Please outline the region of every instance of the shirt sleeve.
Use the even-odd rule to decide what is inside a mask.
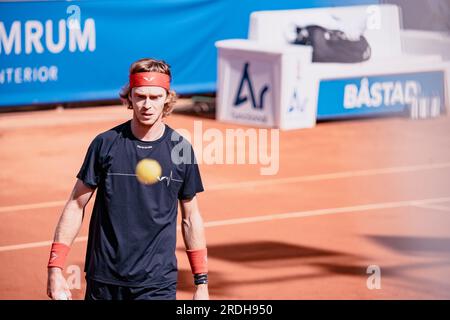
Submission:
[[[81,180],[85,185],[93,189],[97,187],[100,180],[101,174],[100,149],[101,143],[101,139],[97,136],[91,143],[88,149],[83,163],[76,177]]]
[[[192,161],[187,161],[185,164],[185,173],[182,185],[179,191],[178,195],[178,199],[183,200],[190,199],[194,197],[198,193],[204,191],[200,173],[199,169],[193,149],[192,150],[192,146],[190,149],[191,153],[191,157],[186,158]]]

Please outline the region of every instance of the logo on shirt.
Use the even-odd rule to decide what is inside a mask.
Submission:
[[[167,186],[169,186],[171,181],[181,182],[182,184],[183,180],[180,180],[173,178],[173,173],[171,169],[170,174],[170,176],[169,177],[165,176],[158,177],[158,180],[161,182],[165,180],[167,181]]]
[[[165,182],[168,187],[172,181],[183,183],[183,180],[180,180],[173,177],[173,173],[171,170],[169,176],[163,176],[157,177],[157,180],[160,182],[166,181]],[[108,172],[107,175],[112,176],[129,176],[136,177],[136,174],[128,173],[118,173]]]
[[[151,146],[145,146],[137,145],[137,148],[142,149],[150,149],[153,147]]]

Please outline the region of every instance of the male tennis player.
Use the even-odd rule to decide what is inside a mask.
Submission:
[[[196,287],[193,299],[208,299],[207,254],[203,223],[195,194],[204,190],[191,145],[162,121],[171,113],[175,100],[175,93],[170,88],[171,75],[170,68],[165,62],[152,59],[141,59],[131,65],[128,84],[120,94],[133,113],[132,119],[97,136],[90,145],[71,195],[61,215],[56,229],[48,266],[48,295],[53,299],[71,299],[71,294],[62,272],[69,249],[81,227],[85,207],[96,189],[97,193],[91,218],[85,265],[87,286],[85,300],[102,300],[175,299],[177,282],[176,237],[177,205],[179,200],[182,214],[182,232]],[[134,173],[138,162],[145,158],[152,158],[159,162],[163,172],[155,184],[147,185],[140,183]],[[175,147],[182,143],[184,148]]]

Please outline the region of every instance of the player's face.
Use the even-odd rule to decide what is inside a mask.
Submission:
[[[161,87],[149,86],[140,86],[132,89],[130,97],[133,107],[135,118],[142,124],[150,126],[162,118],[162,114],[163,110],[167,97],[167,93],[165,89]]]

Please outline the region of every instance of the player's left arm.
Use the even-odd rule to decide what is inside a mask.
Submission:
[[[199,208],[197,199],[194,195],[192,199],[180,200],[180,204],[182,216],[182,233],[192,270],[195,278],[196,286],[196,290],[194,294],[194,300],[204,300],[209,298],[207,279],[206,241],[205,236],[203,220]]]

